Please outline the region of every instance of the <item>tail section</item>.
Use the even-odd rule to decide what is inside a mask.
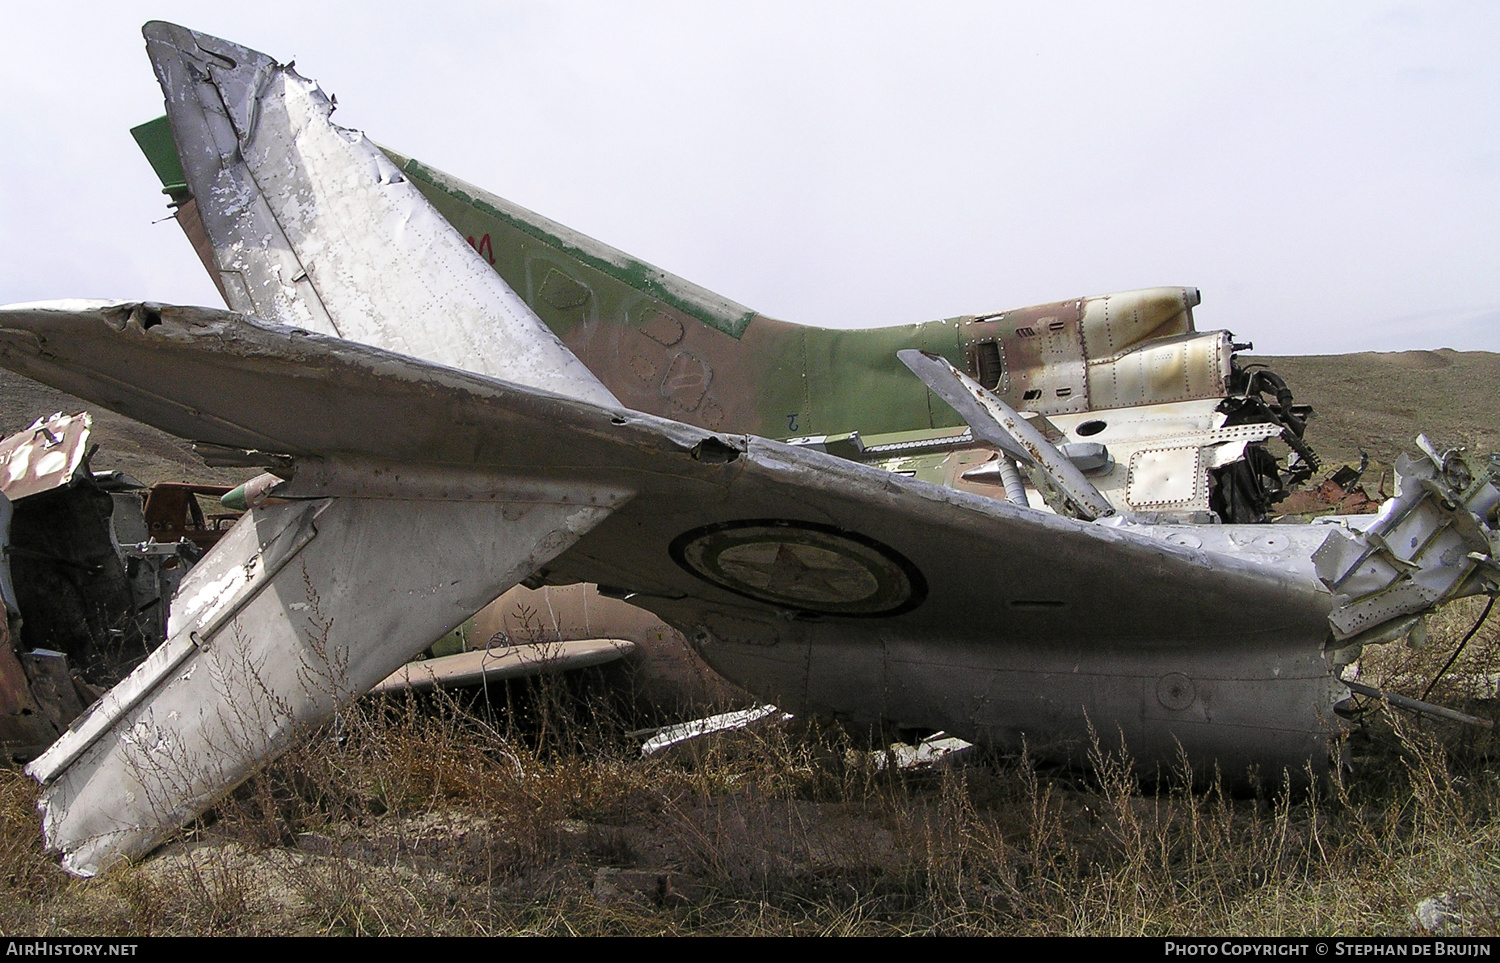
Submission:
[[[316,84],[261,53],[170,24],[152,22],[144,28],[149,53],[166,97],[168,113],[184,176],[219,266],[219,284],[232,308],[244,313],[602,405],[619,405],[615,398],[558,339],[373,143],[359,133],[330,123],[331,103]]]

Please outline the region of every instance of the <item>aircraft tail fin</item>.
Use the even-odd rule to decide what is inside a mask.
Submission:
[[[217,262],[219,285],[233,310],[613,408],[620,403],[471,247],[370,140],[329,120],[334,105],[315,84],[264,54],[171,24],[152,22],[144,28],[148,51],[162,87],[183,173]]]

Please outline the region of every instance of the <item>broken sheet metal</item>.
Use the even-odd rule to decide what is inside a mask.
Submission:
[[[1346,466],[1341,470],[1357,480],[1340,482],[1337,474],[1322,481],[1315,487],[1301,489],[1290,493],[1288,497],[1276,504],[1275,509],[1278,515],[1301,515],[1310,516],[1322,514],[1345,515],[1375,514],[1385,499],[1379,495],[1373,499],[1363,486],[1359,485],[1354,471]]]
[[[951,764],[964,758],[972,748],[973,744],[941,731],[925,737],[913,744],[901,742],[892,744],[883,751],[870,754],[876,770],[881,771],[892,767],[903,770],[926,767],[941,764]]]
[[[39,418],[29,427],[0,442],[0,489],[11,502],[68,485],[85,461],[92,420],[88,414],[65,415],[60,412],[47,418]]]
[[[778,716],[784,721],[792,719],[791,715],[780,712],[776,705],[762,705],[746,709],[720,713],[656,730],[641,745],[641,756],[650,756],[662,751],[715,733],[745,728],[759,722]]]
[[[1440,454],[1424,436],[1418,438],[1423,457],[1402,456],[1397,463],[1398,492],[1359,533],[1332,537],[1313,556],[1319,578],[1336,594],[1329,618],[1335,639],[1345,643],[1399,618],[1423,612],[1444,601],[1464,595],[1500,592],[1500,566],[1496,562],[1500,539],[1495,527],[1500,495],[1487,464],[1457,449]]]
[[[0,443],[0,492],[6,497],[7,517],[3,579],[9,615],[8,659],[0,654],[0,750],[11,760],[26,761],[41,752],[98,694],[121,679],[166,637],[168,602],[183,576],[202,553],[193,543],[178,540],[190,530],[209,536],[207,528],[182,521],[192,513],[176,492],[193,486],[158,486],[154,494],[166,493],[151,513],[156,532],[143,512],[143,485],[121,472],[89,472],[91,417],[86,413],[45,417]]]
[[[636,649],[635,643],[625,639],[595,639],[563,642],[499,646],[407,663],[369,690],[374,694],[468,686],[605,665],[630,656]]]
[[[58,414],[38,419],[26,429],[0,441],[0,495],[4,508],[4,558],[0,565],[0,593],[4,596],[6,623],[0,645],[0,750],[8,761],[25,761],[43,750],[98,693],[75,674],[86,670],[94,682],[109,685],[119,677],[113,670],[146,655],[132,613],[131,598],[124,570],[109,540],[110,497],[94,484],[87,467],[91,421],[89,414]]]

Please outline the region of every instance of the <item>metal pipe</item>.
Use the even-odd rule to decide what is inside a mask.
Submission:
[[[1493,730],[1495,725],[1493,721],[1476,717],[1448,708],[1390,693],[1355,682],[1346,682],[1347,687],[1355,693],[1383,700],[1395,707],[1486,729]]]
[[[1002,453],[999,457],[999,469],[1008,501],[1024,508],[1029,505],[1024,486],[1016,463],[1009,455]]]

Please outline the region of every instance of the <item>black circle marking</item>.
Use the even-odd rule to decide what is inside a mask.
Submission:
[[[1196,698],[1195,686],[1189,677],[1179,672],[1172,672],[1161,677],[1157,682],[1156,692],[1158,700],[1165,708],[1176,711],[1181,711],[1192,705]]]
[[[668,548],[674,561],[691,574],[735,594],[802,613],[847,617],[894,616],[914,609],[926,598],[927,586],[919,570],[896,550],[864,535],[817,523],[777,519],[756,519],[710,525],[681,534]]]

